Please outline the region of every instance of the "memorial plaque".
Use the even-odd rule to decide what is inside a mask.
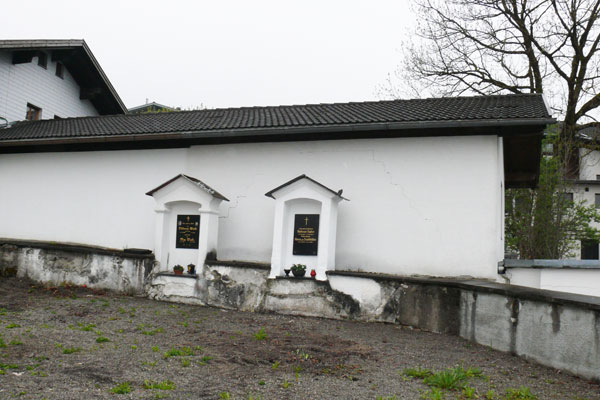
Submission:
[[[318,247],[319,214],[295,214],[293,245],[293,255],[307,255],[312,256],[317,255]]]
[[[200,215],[177,215],[176,245],[176,248],[193,249],[199,249],[199,231]]]

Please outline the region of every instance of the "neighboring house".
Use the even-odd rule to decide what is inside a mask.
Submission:
[[[135,114],[152,113],[170,111],[179,111],[179,109],[171,107],[154,102],[149,102],[151,103],[146,102],[146,104],[127,109],[130,114]]]
[[[572,182],[573,192],[566,194],[572,199],[576,201],[584,200],[588,204],[600,208],[600,150],[600,143],[598,140],[600,133],[595,129],[587,129],[579,133],[578,140],[580,144],[578,151],[578,161],[577,177]],[[580,241],[580,259],[585,260],[600,260],[600,244],[596,241]],[[600,228],[600,224],[596,224],[598,228]]]
[[[573,237],[574,251],[567,254],[562,259],[519,259],[512,255],[506,258],[500,265],[500,269],[506,272],[504,279],[512,285],[525,286],[547,290],[567,292],[600,297],[600,259],[599,254],[600,246],[598,241],[588,240],[582,240],[578,237]],[[600,150],[600,143],[596,138],[600,136],[595,130],[588,129],[578,133],[577,139],[576,152],[565,176],[565,186],[560,195],[565,196],[567,201],[600,207]],[[557,157],[557,149],[549,143],[544,146],[543,157]],[[548,132],[545,135],[554,134],[555,128]],[[600,228],[600,223],[592,223],[596,228]]]
[[[11,123],[17,121],[104,115],[127,113],[126,108],[84,40],[0,40],[0,126],[7,122]]]
[[[117,248],[130,247],[152,249],[161,263],[158,269],[171,270],[174,264],[203,266],[206,257],[270,264],[272,277],[283,276],[283,268],[299,262],[317,270],[317,279],[326,279],[325,272],[332,269],[394,274],[499,279],[498,262],[504,259],[504,188],[533,186],[537,183],[543,131],[552,120],[541,95],[530,94],[268,107],[255,107],[112,116],[18,123],[0,131],[0,237],[76,243]]]

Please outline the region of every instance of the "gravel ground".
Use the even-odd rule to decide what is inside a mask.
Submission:
[[[47,399],[171,398],[176,399],[410,399],[428,398],[463,399],[469,398],[528,399],[533,397],[507,397],[506,390],[526,387],[539,399],[600,399],[600,385],[450,336],[430,333],[394,325],[236,312],[204,307],[173,304],[74,287],[45,288],[17,278],[0,279],[0,398]],[[421,379],[409,377],[402,373],[405,369],[419,367],[439,371],[461,365],[464,369],[479,368],[482,376],[469,378],[467,390],[444,390],[443,397],[437,396]],[[123,383],[129,383],[129,393],[117,394],[112,391]],[[145,388],[145,383],[163,383],[163,388]]]

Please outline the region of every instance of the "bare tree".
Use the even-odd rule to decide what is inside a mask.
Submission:
[[[569,182],[563,178],[575,178],[578,170],[579,145],[576,133],[583,128],[600,125],[596,118],[600,113],[600,22],[600,0],[412,0],[418,19],[417,37],[405,47],[405,58],[400,70],[401,84],[408,82],[408,88],[421,95],[446,95],[516,93],[544,93],[553,111],[562,120],[559,131],[551,139],[558,152],[558,157],[542,158],[539,186],[536,190],[514,189],[506,191],[507,205],[506,235],[508,249],[518,251],[523,258],[559,258],[573,253],[575,240],[599,240],[600,232],[589,224],[600,220],[597,210],[582,202],[564,201]],[[600,147],[597,142],[589,147],[597,151]]]
[[[563,121],[561,136],[566,140],[572,139],[578,129],[597,124],[594,113],[600,106],[600,59],[598,53],[600,38],[600,0],[413,0],[418,16],[418,40],[408,47],[402,69],[404,81],[415,83],[419,93],[426,92],[445,95],[510,93],[545,93],[550,105]]]

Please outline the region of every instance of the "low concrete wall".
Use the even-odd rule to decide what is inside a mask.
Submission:
[[[356,272],[329,272],[327,282],[293,278],[267,279],[269,265],[209,261],[197,278],[157,275],[149,285],[149,296],[156,299],[202,304],[239,310],[387,322],[411,326],[435,332],[459,335],[469,340],[530,359],[548,366],[558,368],[589,379],[600,380],[600,298],[534,289],[483,281],[404,277]]]
[[[29,278],[40,283],[56,285],[63,283],[68,283],[102,289],[108,289],[126,293],[144,294],[146,279],[154,264],[154,254],[135,254],[128,251],[71,244],[4,239],[0,239],[0,275],[13,275]]]
[[[600,297],[594,297],[535,289],[484,281],[407,277],[347,271],[328,272],[328,281],[323,282],[310,279],[286,278],[268,279],[270,266],[266,264],[210,261],[194,276],[159,273],[148,276],[154,264],[153,254],[132,254],[125,251],[76,245],[8,240],[0,240],[0,274],[14,274],[45,283],[58,284],[65,282],[132,293],[146,292],[150,298],[240,310],[396,323],[436,332],[459,335],[469,340],[531,359],[545,365],[565,370],[588,379],[600,380]]]

